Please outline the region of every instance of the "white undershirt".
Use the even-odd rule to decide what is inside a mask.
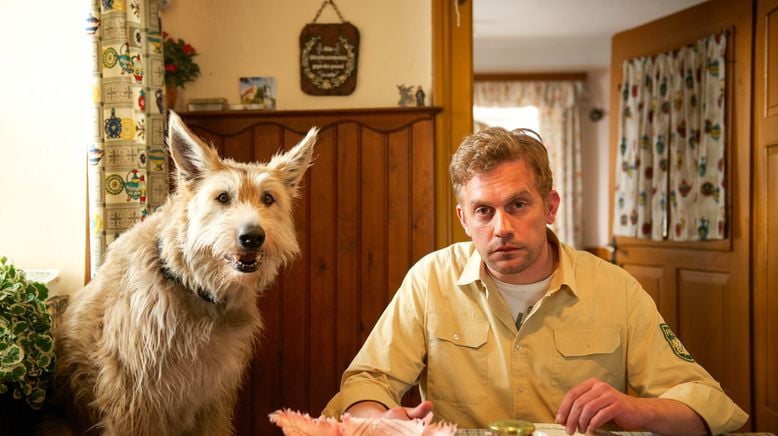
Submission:
[[[552,276],[550,276],[543,280],[535,283],[521,285],[502,282],[491,276],[497,289],[500,293],[507,304],[518,329],[526,317],[531,311],[533,306],[544,296],[548,289]]]

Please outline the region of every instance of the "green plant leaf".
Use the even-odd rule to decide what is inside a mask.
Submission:
[[[20,365],[13,367],[8,376],[8,380],[11,381],[21,381],[24,377],[26,373],[26,369],[23,365]]]
[[[34,343],[41,351],[46,352],[53,350],[53,341],[51,337],[43,335],[39,335],[34,338]]]
[[[51,380],[56,361],[53,352],[53,340],[51,334],[51,317],[47,310],[44,300],[48,297],[48,290],[44,284],[28,280],[24,271],[15,267],[4,256],[0,257],[0,395],[10,395],[16,399],[24,399],[31,408],[39,408],[45,399],[46,389]]]
[[[0,364],[5,368],[11,369],[16,365],[20,364],[24,356],[24,352],[19,346],[13,343],[9,343],[7,347],[4,347],[4,349],[0,350]]]
[[[25,321],[24,320],[17,322],[14,326],[14,334],[18,335],[29,329],[29,324]]]
[[[37,362],[37,366],[41,368],[47,368],[51,363],[51,356],[48,354],[44,354],[39,357],[39,358]]]
[[[45,390],[38,387],[37,387],[33,389],[29,395],[29,398],[32,403],[36,405],[42,405],[42,404],[45,399],[45,394],[46,394]]]
[[[48,288],[42,283],[37,282],[33,282],[33,286],[36,288],[37,292],[37,296],[40,301],[45,301],[48,297]]]

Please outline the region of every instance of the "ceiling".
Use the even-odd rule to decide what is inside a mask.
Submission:
[[[613,35],[701,3],[706,0],[473,0],[474,50],[474,71],[479,72],[536,71],[556,71],[589,69],[608,66],[610,56],[610,40]]]

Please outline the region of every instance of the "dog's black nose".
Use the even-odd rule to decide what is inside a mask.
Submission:
[[[257,249],[262,246],[265,239],[265,233],[263,227],[256,225],[250,225],[241,227],[238,238],[241,246],[248,249]]]

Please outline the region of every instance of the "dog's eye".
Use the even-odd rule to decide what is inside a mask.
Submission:
[[[274,201],[274,197],[271,194],[267,193],[265,193],[262,199],[262,202],[266,205],[268,206],[273,204],[275,200]]]
[[[227,204],[230,200],[230,196],[225,192],[223,192],[219,194],[216,199],[217,201],[223,204]]]

